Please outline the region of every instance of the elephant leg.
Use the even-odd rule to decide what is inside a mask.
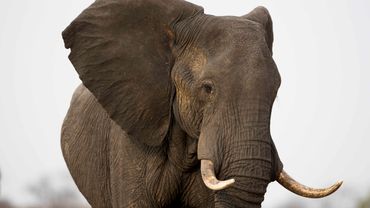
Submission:
[[[111,202],[109,180],[108,141],[109,139],[110,120],[108,116],[98,103],[93,95],[81,84],[76,90],[72,98],[69,110],[63,123],[61,137],[62,152],[70,172],[79,189],[93,208],[111,208]]]
[[[164,147],[149,147],[136,140],[132,139],[116,124],[112,120],[112,125],[110,133],[110,152],[109,156],[110,166],[110,183],[112,198],[112,204],[114,208],[123,207],[136,207],[140,208],[145,207],[184,207],[179,196],[182,174],[181,170],[171,163],[170,160],[177,160],[179,155],[183,150],[184,141],[178,141],[178,143],[164,144]],[[181,140],[182,136],[176,139]],[[175,130],[176,134],[181,134]]]
[[[62,126],[61,144],[64,157],[70,172],[79,189],[84,196],[93,208],[144,207],[154,207],[153,202],[148,195],[145,182],[147,149],[143,148],[141,143],[131,140],[123,130],[112,120],[111,120],[106,112],[87,88],[81,84],[76,90],[72,98],[71,104]]]
[[[146,172],[145,168],[146,164],[146,158],[145,150],[141,148],[142,145],[132,140],[116,123],[112,121],[112,126],[110,132],[110,149],[109,153],[110,169],[110,184],[113,208],[119,208],[123,207],[132,208],[155,207],[153,202],[148,195],[145,177]]]

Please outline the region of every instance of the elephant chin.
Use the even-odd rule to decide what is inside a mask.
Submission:
[[[277,180],[283,187],[292,192],[298,195],[309,198],[320,198],[325,197],[333,193],[342,185],[343,181],[338,181],[333,185],[327,188],[320,189],[312,188],[306,186],[296,181],[283,170],[282,170],[277,179]],[[209,160],[201,160],[201,170],[202,178],[204,183],[209,189],[214,190],[220,190],[225,189],[232,185],[235,181],[234,179],[230,179],[222,181],[218,180],[215,175],[214,166],[213,162]]]

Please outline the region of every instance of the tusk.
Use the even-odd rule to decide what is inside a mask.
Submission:
[[[303,185],[296,181],[291,177],[283,170],[282,170],[277,180],[281,185],[290,191],[298,195],[309,198],[320,198],[325,197],[333,193],[334,192],[342,185],[343,181],[339,181],[337,182],[333,185],[327,188],[319,189],[311,188]]]
[[[236,181],[233,179],[226,180],[224,181],[220,181],[216,178],[214,170],[214,165],[212,161],[208,160],[201,160],[201,174],[203,181],[208,188],[212,190],[221,190],[226,188],[233,184]]]

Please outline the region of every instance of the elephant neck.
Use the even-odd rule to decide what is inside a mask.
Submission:
[[[175,122],[171,124],[171,128],[168,136],[162,146],[154,147],[148,147],[149,154],[146,157],[146,168],[145,172],[147,180],[146,181],[146,185],[147,191],[152,198],[152,203],[157,207],[179,207],[178,203],[182,204],[181,193],[188,182],[183,180],[188,178],[190,174],[196,172],[199,166],[199,161],[197,160],[196,153],[191,150],[196,148],[196,140],[188,137],[188,136]]]

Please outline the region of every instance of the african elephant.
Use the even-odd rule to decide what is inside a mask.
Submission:
[[[339,188],[340,182],[326,189],[312,189],[298,183],[285,173],[270,133],[270,119],[272,106],[280,83],[280,76],[272,56],[273,33],[271,17],[265,7],[259,7],[243,17],[224,16],[220,17],[204,14],[202,7],[180,0],[97,0],[77,17],[63,32],[65,47],[72,49],[69,58],[83,83],[78,87],[74,94],[62,128],[62,151],[69,169],[80,191],[94,208],[141,207],[261,207],[268,184],[276,180],[290,191],[306,197],[322,197],[330,194]]]

